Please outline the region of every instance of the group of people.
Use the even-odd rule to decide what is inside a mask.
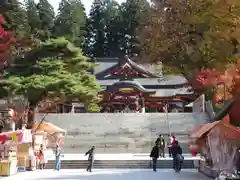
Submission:
[[[167,145],[169,153],[169,157],[172,157],[173,159],[173,169],[177,172],[179,172],[181,170],[181,166],[184,159],[183,155],[182,154],[182,149],[179,144],[179,143],[174,135],[169,135],[169,139]],[[165,150],[164,152],[165,146],[165,141],[163,135],[159,135],[159,136],[155,142],[155,146],[152,149],[150,156],[152,159],[152,165],[153,171],[156,171],[157,159],[160,157],[165,157]],[[88,154],[88,161],[89,163],[86,169],[87,172],[92,172],[93,163],[94,163],[96,147],[94,146],[92,146],[92,148],[88,150],[85,154],[86,157]]]
[[[46,154],[46,147],[45,149],[43,145],[40,145],[40,147],[39,151],[36,155],[37,163],[36,162],[37,168],[38,168],[42,170],[45,169],[47,162],[48,162]],[[60,160],[61,150],[59,145],[57,143],[55,151],[55,170],[60,170]]]
[[[45,168],[47,161],[46,153],[44,152],[46,152],[44,147],[41,143],[39,151],[36,156],[37,160],[37,168],[41,169],[45,169]]]
[[[182,149],[179,144],[179,143],[174,135],[169,135],[167,145],[169,153],[169,157],[172,157],[173,159],[173,169],[177,172],[179,172],[181,170],[181,166],[184,159],[183,155],[182,154]],[[155,146],[153,147],[151,151],[150,156],[152,159],[152,165],[153,171],[156,171],[157,161],[159,157],[165,157],[165,140],[163,136],[164,135],[159,135],[159,136],[155,142]]]

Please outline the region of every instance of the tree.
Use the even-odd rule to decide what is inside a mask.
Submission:
[[[39,31],[41,28],[41,23],[38,11],[37,6],[34,0],[26,0],[25,4],[27,12],[28,22],[30,29],[31,34],[37,35]]]
[[[122,30],[121,47],[125,52],[126,53],[131,55],[135,54],[139,54],[141,49],[139,40],[138,39],[138,32],[137,34],[139,28],[143,21],[145,21],[148,16],[149,16],[150,6],[147,0],[128,0],[124,3],[122,3],[121,7],[122,25],[121,23]]]
[[[90,11],[89,17],[87,20],[87,35],[88,33],[87,41],[87,45],[86,50],[88,55],[96,57],[106,57],[106,43],[107,43],[105,30],[106,28],[106,21],[105,23],[106,14],[105,12],[106,8],[104,7],[106,4],[106,0],[94,0]]]
[[[225,110],[220,109],[223,111],[220,114],[224,113],[225,116],[227,112],[228,113],[228,117],[224,120],[228,120],[232,125],[239,126],[239,117],[240,97],[240,59],[238,59],[237,63],[233,64],[224,71],[219,71],[208,69],[202,70],[197,73],[196,74],[196,83],[201,86],[196,86],[199,88],[204,89],[212,89],[215,99],[211,99],[217,103],[215,104],[219,104],[219,102],[224,102],[224,100],[230,100],[233,102],[231,106],[227,105],[229,106],[224,107]],[[223,91],[219,90],[217,90],[219,84],[223,85]],[[218,114],[217,117],[221,116],[222,119],[222,115]]]
[[[239,59],[236,64],[234,64],[229,67],[224,71],[218,71],[215,69],[203,69],[195,74],[195,89],[198,89],[206,87],[215,87],[219,84],[224,83],[226,87],[226,90],[230,93],[232,97],[236,97],[240,95],[240,59]]]
[[[85,42],[86,30],[86,16],[84,7],[81,1],[82,0],[62,0],[59,7],[59,11],[56,18],[54,28],[54,35],[58,37],[62,36],[66,37],[69,41],[73,42],[76,46],[80,47],[84,47],[83,46]]]
[[[25,10],[23,5],[17,0],[7,0],[3,5],[2,12],[0,12],[5,19],[6,20],[5,27],[6,29],[11,31],[15,33],[16,38],[22,38],[28,35],[29,33],[29,28],[27,19],[27,15],[26,10]]]
[[[38,11],[41,23],[41,28],[42,34],[40,39],[43,40],[49,39],[51,36],[52,31],[53,29],[54,23],[54,19],[55,15],[54,10],[52,6],[48,1],[49,0],[39,0],[39,2],[37,6]]]
[[[95,77],[88,72],[93,66],[86,57],[82,55],[82,51],[78,48],[74,47],[70,42],[63,38],[59,38],[57,39],[51,39],[46,42],[41,44],[41,46],[27,53],[23,59],[17,59],[12,67],[8,69],[4,75],[3,80],[1,83],[3,89],[7,94],[20,95],[28,98],[30,110],[28,114],[28,128],[31,128],[34,121],[34,112],[40,101],[46,98],[54,98],[59,101],[78,100],[84,102],[92,102],[96,98],[96,94],[100,87],[96,82]]]
[[[111,57],[117,57],[123,55],[123,51],[121,47],[121,39],[123,39],[124,35],[123,36],[124,30],[123,21],[121,12],[121,8],[119,4],[115,1],[114,2],[113,0],[106,3],[106,10],[105,14],[106,14],[104,19],[106,24],[106,30],[105,28],[106,36],[106,56]]]
[[[6,67],[8,66],[11,54],[10,48],[12,44],[13,42],[14,44],[15,39],[14,39],[12,34],[4,29],[3,26],[5,24],[5,20],[2,15],[1,17],[0,15],[0,66],[1,78],[2,76],[2,70]]]
[[[168,0],[159,2],[154,0],[151,15],[144,25],[141,33],[140,34],[140,40],[143,48],[142,57],[149,60],[151,62],[163,62],[164,65],[177,68],[179,72],[183,74],[187,78],[203,68],[209,68],[224,69],[226,64],[234,62],[236,61],[235,54],[238,50],[238,45],[239,33],[236,32],[239,27],[239,21],[240,5],[238,1],[228,1],[222,0],[216,1],[212,0],[200,1],[192,0],[186,1],[182,0],[178,1],[172,0]]]

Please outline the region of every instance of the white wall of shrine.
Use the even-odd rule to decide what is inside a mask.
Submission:
[[[187,137],[188,131],[196,125],[205,123],[205,114],[198,114],[198,116],[192,113],[168,113],[168,121],[165,113],[146,113],[142,114],[134,113],[84,113],[82,114],[48,114],[45,118],[45,120],[67,130],[67,135],[65,139],[64,146],[65,152],[72,153],[83,153],[94,144],[97,148],[99,153],[130,152],[132,153],[149,152],[156,138],[160,134],[166,134],[166,138],[169,131],[174,132],[182,143],[186,145],[188,140]],[[45,115],[41,114],[36,114],[36,119],[40,120]]]

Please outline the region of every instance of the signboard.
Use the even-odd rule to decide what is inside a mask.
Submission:
[[[119,88],[119,91],[122,92],[131,92],[135,90],[132,88]]]
[[[25,130],[23,131],[18,131],[3,133],[0,134],[0,144],[2,145],[6,145],[19,144],[32,142],[32,135],[30,130]]]
[[[4,134],[2,135],[0,135],[0,141],[2,145],[6,143],[8,143],[8,141],[12,141],[16,143],[17,144],[20,142],[22,142],[23,134],[24,133],[15,133],[11,134],[8,136]]]

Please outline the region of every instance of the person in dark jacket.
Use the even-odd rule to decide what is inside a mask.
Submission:
[[[155,145],[152,149],[150,155],[150,156],[152,159],[152,163],[153,171],[157,172],[156,171],[157,160],[159,157],[159,146],[160,145],[156,144]]]
[[[181,169],[181,165],[183,160],[184,159],[180,160],[176,157],[178,157],[178,155],[180,155],[179,157],[183,158],[182,153],[182,148],[180,146],[178,141],[175,141],[172,145],[171,151],[173,159],[173,169],[176,169],[174,170],[178,171]]]
[[[163,135],[160,134],[156,141],[155,140],[155,144],[158,144],[159,145],[159,149],[160,157],[165,157],[165,141]]]
[[[87,171],[92,172],[93,163],[94,163],[95,149],[96,149],[94,145],[90,150],[86,152],[85,156],[89,155],[88,156],[88,158],[89,164],[86,170]]]

